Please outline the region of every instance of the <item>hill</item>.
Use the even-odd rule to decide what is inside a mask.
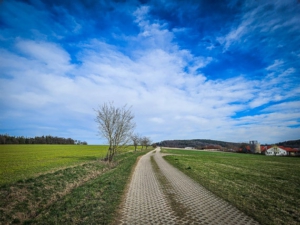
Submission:
[[[300,148],[300,139],[296,140],[292,140],[281,142],[275,144],[277,145],[287,147],[296,148]]]
[[[179,148],[192,147],[197,149],[210,148],[216,148],[220,149],[224,148],[237,150],[244,143],[239,143],[222,141],[206,139],[194,139],[190,140],[166,140],[156,143],[158,146]],[[299,148],[300,146],[300,139],[296,140],[292,140],[281,142],[276,143],[276,145],[295,148]],[[268,144],[271,145],[273,144]]]
[[[204,139],[194,139],[190,140],[165,140],[158,143],[156,144],[163,147],[171,147],[180,148],[191,147],[199,149],[208,148],[224,148],[235,149],[241,146],[242,143],[238,143],[221,141],[216,140]]]

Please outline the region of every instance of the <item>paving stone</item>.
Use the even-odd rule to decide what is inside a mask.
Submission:
[[[204,225],[202,224],[213,225],[220,224],[253,225],[258,223],[225,201],[219,198],[210,192],[180,171],[172,166],[163,159],[158,147],[154,153],[150,152],[141,157],[136,167],[127,193],[125,198],[125,202],[121,214],[120,224],[124,225],[127,224],[162,224],[166,225],[181,224],[195,224]],[[163,188],[159,182],[151,164],[151,156],[153,156],[160,170],[170,184],[167,191],[172,193],[177,202],[183,206],[186,212],[179,217],[177,213],[172,210],[167,197],[164,193]]]

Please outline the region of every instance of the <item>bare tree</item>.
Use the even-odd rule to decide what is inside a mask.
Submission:
[[[141,149],[142,151],[145,145],[145,142],[144,137],[140,137],[139,142],[142,148]]]
[[[133,130],[135,127],[135,123],[133,122],[134,116],[131,111],[131,107],[127,108],[127,104],[120,108],[115,107],[112,102],[102,104],[97,111],[95,110],[97,114],[96,121],[98,125],[99,132],[102,137],[106,138],[109,144],[109,148],[105,160],[111,162],[113,158],[120,148],[122,148],[126,146],[130,140]]]
[[[137,147],[140,142],[140,136],[137,134],[133,134],[132,136],[131,134],[131,139],[135,148],[135,152],[137,148]]]
[[[148,147],[151,143],[151,141],[149,137],[142,137],[141,140],[142,150],[144,145],[146,147],[146,151]]]
[[[146,140],[145,141],[146,151],[147,149],[151,144],[151,139],[149,137],[145,137]]]

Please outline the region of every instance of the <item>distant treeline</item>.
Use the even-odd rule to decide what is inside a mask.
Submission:
[[[291,140],[277,143],[276,145],[288,147],[295,148],[299,148],[300,146],[300,139],[296,140]]]
[[[192,147],[198,149],[205,149],[209,148],[220,149],[226,148],[224,149],[232,149],[236,150],[241,144],[242,143],[237,143],[220,141],[207,139],[195,139],[191,140],[165,140],[155,144],[166,147],[174,147],[179,148]]]
[[[242,147],[246,145],[248,145],[248,143],[241,143],[227,142],[215,140],[205,139],[193,139],[191,140],[166,140],[156,143],[157,145],[165,147],[172,147],[179,148],[192,147],[198,149],[212,149],[210,148],[220,149],[227,150],[225,149],[237,150]],[[293,140],[276,143],[276,145],[281,146],[296,148],[300,148],[300,139],[298,140]],[[268,145],[273,145],[271,144],[265,144]]]
[[[79,145],[87,145],[87,142],[84,141],[82,142],[78,140],[74,140],[70,138],[56,137],[48,135],[49,136],[37,136],[33,138],[26,137],[22,136],[14,136],[6,135],[8,134],[2,135],[0,133],[0,144],[65,144],[72,145],[76,144]]]

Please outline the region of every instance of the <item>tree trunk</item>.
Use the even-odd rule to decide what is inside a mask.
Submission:
[[[104,160],[105,161],[109,161],[110,163],[113,157],[113,154],[112,147],[110,146],[107,152],[107,154]]]

